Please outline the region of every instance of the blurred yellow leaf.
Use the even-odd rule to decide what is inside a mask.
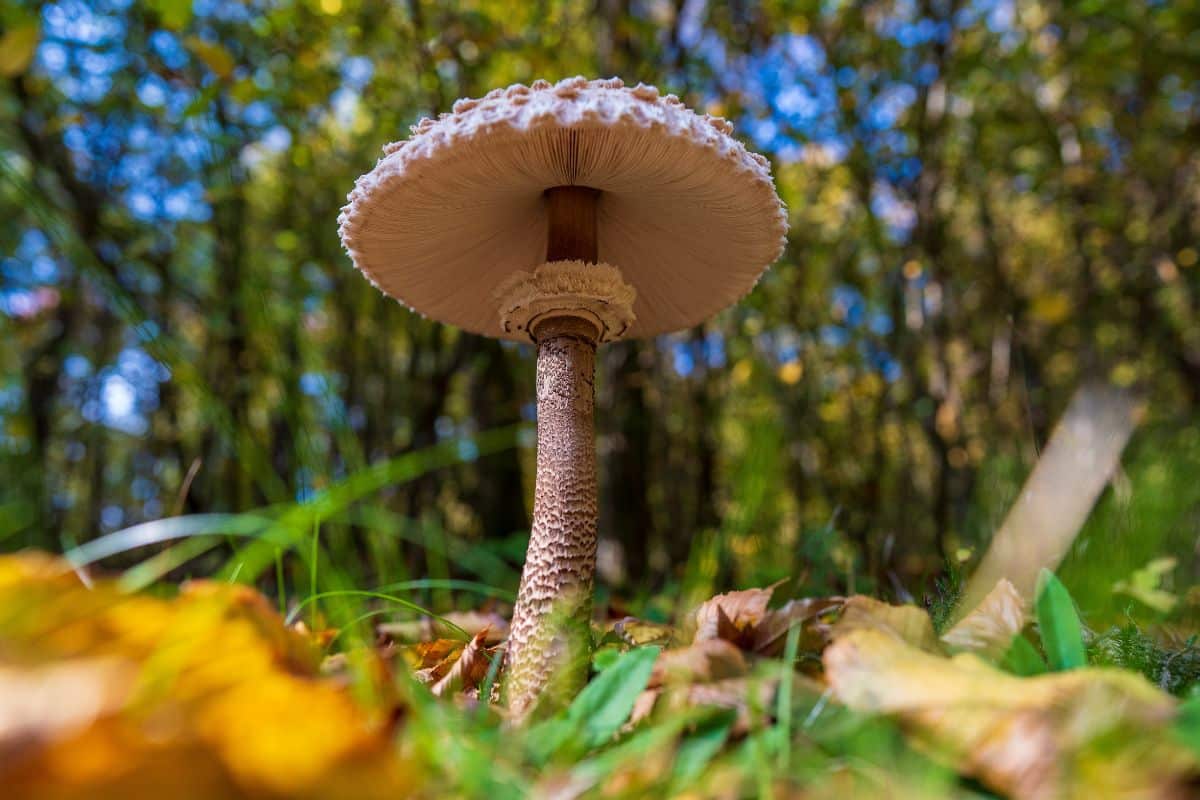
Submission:
[[[192,584],[171,600],[120,593],[113,581],[99,580],[89,589],[64,561],[37,554],[0,557],[0,753],[0,783],[16,797],[161,798],[170,786],[170,797],[391,797],[404,795],[412,773],[392,750],[390,680],[379,680],[383,701],[369,709],[357,704],[341,683],[320,677],[320,652],[311,639],[287,627],[265,598],[247,587],[206,582]]]
[[[1132,672],[1091,668],[1024,678],[1004,673],[970,653],[946,658],[923,651],[882,630],[859,629],[837,639],[823,654],[826,678],[836,698],[854,710],[894,715],[928,745],[935,756],[1001,793],[1018,798],[1185,797],[1187,781],[1197,776],[1200,765],[1194,755],[1171,736],[1170,727],[1176,715],[1177,701]]]
[[[863,595],[856,595],[847,599],[840,615],[832,630],[832,636],[835,641],[859,630],[871,630],[885,633],[926,651],[938,650],[937,640],[929,615],[925,610],[914,605],[894,606]]]
[[[20,24],[7,30],[0,38],[0,77],[14,77],[24,72],[32,61],[40,39],[40,28],[37,20]]]

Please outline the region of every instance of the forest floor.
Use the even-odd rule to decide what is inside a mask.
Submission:
[[[669,624],[628,617],[596,624],[589,684],[568,705],[516,726],[498,700],[506,620],[501,607],[489,604],[436,616],[414,615],[407,600],[387,593],[346,590],[309,597],[285,610],[250,587],[210,580],[132,592],[122,580],[90,574],[55,556],[26,553],[0,558],[0,780],[9,798],[184,798],[609,797],[681,796],[694,797],[1190,797],[1200,790],[1200,648],[1176,631],[1128,628],[1096,633],[1083,626],[1064,585],[1044,571],[1033,604],[1004,581],[966,615],[885,603],[867,596],[786,598],[784,585],[718,594]],[[324,610],[336,602],[345,625],[330,628]]]

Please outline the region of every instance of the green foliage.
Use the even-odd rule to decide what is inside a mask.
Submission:
[[[953,620],[953,615],[962,598],[965,586],[965,579],[961,568],[956,562],[948,562],[944,573],[934,578],[933,593],[926,598],[926,605],[936,633],[941,634]]]
[[[1175,730],[1180,739],[1186,743],[1200,757],[1200,690],[1193,690],[1191,694],[1180,707],[1178,718],[1175,725]]]
[[[672,791],[680,791],[693,784],[705,768],[720,751],[727,741],[736,720],[736,712],[727,710],[713,713],[695,724],[694,728],[680,740],[674,759],[672,774]]]
[[[1112,628],[1094,637],[1088,647],[1089,662],[1098,665],[1114,666],[1139,672],[1154,684],[1167,691],[1181,696],[1200,683],[1200,646],[1195,635],[1174,646],[1164,646],[1133,622],[1122,626]]]
[[[607,742],[628,719],[637,698],[645,688],[660,650],[656,647],[641,647],[630,650],[604,669],[581,691],[568,708],[556,716],[541,723],[531,736],[535,761],[542,763],[565,752],[576,756]]]
[[[1029,676],[1047,673],[1048,668],[1044,659],[1032,642],[1021,635],[1015,638],[1001,661],[1003,667],[1014,674],[1021,676]]]
[[[1042,642],[1050,668],[1057,671],[1074,669],[1088,665],[1083,639],[1082,628],[1074,602],[1062,582],[1052,573],[1043,569],[1038,578],[1035,606],[1035,613]]]

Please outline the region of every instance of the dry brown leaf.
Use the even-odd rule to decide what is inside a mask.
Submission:
[[[484,643],[487,637],[487,628],[478,632],[464,648],[449,670],[430,689],[435,696],[443,696],[461,689],[476,687],[485,677],[490,665],[488,654]]]
[[[720,639],[713,639],[696,642],[686,647],[662,651],[656,661],[647,687],[653,688],[668,684],[705,682],[745,675],[749,667],[741,651],[731,643]]]
[[[717,595],[701,604],[694,616],[696,628],[694,641],[721,638],[732,640],[758,625],[763,619],[774,591],[783,581],[781,580],[767,587],[728,592]]]
[[[1026,617],[1024,601],[1011,582],[1006,579],[1000,581],[977,607],[940,637],[941,641],[953,648],[975,652],[993,659],[1001,658],[1011,645],[1013,639],[1024,628]]]
[[[886,630],[861,628],[841,634],[824,653],[825,675],[837,699],[855,710],[894,715],[916,733],[940,758],[1003,794],[1034,800],[1106,796],[1181,797],[1185,781],[1200,768],[1194,756],[1170,736],[1168,729],[1175,714],[1176,701],[1131,672],[1095,668],[1024,678],[1006,674],[970,653],[947,658],[920,650]]]
[[[411,646],[402,648],[403,657],[421,682],[435,682],[448,673],[458,658],[466,644],[464,641],[449,639],[439,639],[429,642],[424,642]]]
[[[793,599],[778,609],[768,611],[759,624],[755,627],[752,648],[755,653],[766,656],[778,656],[783,650],[788,630],[792,627],[798,625],[809,627],[808,623],[816,622],[823,615],[839,610],[845,602],[845,597],[832,597]],[[819,650],[822,644],[821,637],[813,630],[811,634],[802,639],[801,651],[812,651]]]
[[[888,633],[923,650],[936,651],[940,648],[928,613],[923,609],[913,605],[891,605],[863,595],[854,595],[846,600],[840,616],[831,631],[831,640],[836,641],[857,630],[874,630]]]

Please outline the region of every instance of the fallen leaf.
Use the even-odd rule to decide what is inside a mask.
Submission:
[[[1029,800],[1126,796],[1174,798],[1186,796],[1186,782],[1200,774],[1200,760],[1171,738],[1170,726],[1177,713],[1177,701],[1132,672],[1092,668],[1025,678],[1009,675],[969,653],[947,658],[925,652],[885,630],[862,628],[841,635],[824,653],[825,676],[836,698],[854,710],[894,715],[930,747],[934,755],[1000,793]]]
[[[914,605],[891,605],[863,595],[856,595],[847,599],[842,608],[841,614],[831,630],[831,638],[835,641],[859,630],[871,630],[885,632],[923,650],[936,651],[939,647],[929,614],[925,610]]]
[[[779,609],[769,610],[754,630],[752,649],[756,654],[767,656],[776,656],[782,653],[788,631],[793,626],[816,622],[824,615],[841,609],[845,602],[843,597],[832,596],[821,598],[807,598],[791,600]],[[822,637],[814,630],[806,641],[802,640],[801,651],[818,651],[823,644]]]
[[[374,703],[360,706],[342,681],[322,678],[320,649],[307,636],[287,628],[269,601],[248,587],[209,582],[191,583],[174,599],[124,594],[113,580],[98,579],[86,587],[65,561],[37,554],[0,557],[0,747],[0,782],[7,796],[27,798],[123,798],[160,796],[169,785],[173,800],[196,797],[396,797],[412,793],[414,772],[392,747],[393,684],[384,665],[358,671],[372,682],[355,687],[375,693]]]
[[[423,642],[403,649],[405,661],[417,672],[429,671],[432,676],[432,680],[438,680],[448,672],[466,645],[463,641],[448,639],[438,639],[431,642]]]
[[[478,632],[464,648],[447,673],[431,687],[431,691],[436,696],[442,696],[458,690],[477,686],[486,676],[490,662],[484,643],[487,635],[487,629]]]
[[[15,756],[25,749],[66,736],[86,727],[100,717],[118,709],[126,702],[136,674],[131,663],[112,657],[77,659],[27,669],[0,667],[0,762]]]
[[[1015,637],[1025,627],[1026,617],[1024,602],[1012,583],[1005,579],[1000,581],[979,606],[942,635],[941,641],[952,648],[976,652],[994,660],[1004,656]]]
[[[671,684],[706,682],[743,675],[748,671],[749,667],[741,651],[731,643],[720,639],[697,641],[686,647],[663,651],[656,660],[648,686],[653,688]]]
[[[783,581],[781,580],[767,587],[728,592],[717,595],[701,604],[694,616],[696,629],[693,641],[702,641],[708,639],[738,637],[744,632],[757,626],[763,619],[774,591]]]

